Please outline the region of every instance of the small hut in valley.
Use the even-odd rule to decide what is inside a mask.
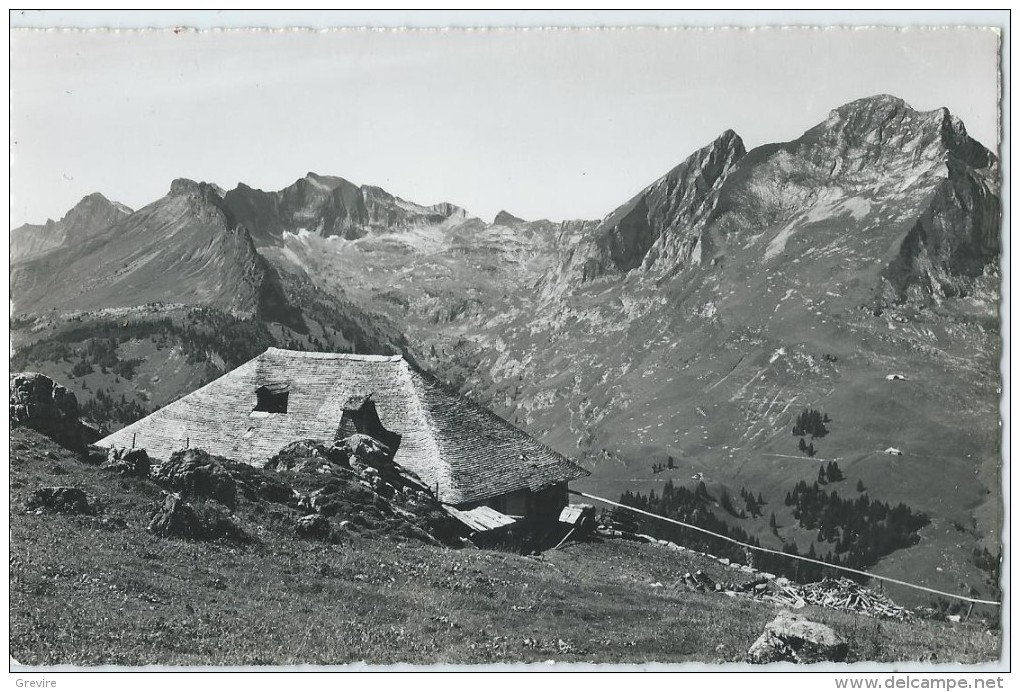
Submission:
[[[259,467],[290,441],[312,438],[333,441],[357,432],[376,438],[395,452],[394,461],[417,475],[452,513],[473,528],[497,527],[513,517],[555,521],[567,501],[567,482],[588,475],[586,471],[501,418],[410,365],[403,357],[303,352],[273,348],[196,391],[98,442],[100,446],[143,446],[152,457],[167,459],[172,452],[189,446]]]

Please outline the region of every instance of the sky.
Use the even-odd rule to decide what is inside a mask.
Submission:
[[[176,177],[210,181],[228,190],[241,181],[263,190],[281,189],[309,172],[341,176],[423,204],[452,202],[487,220],[503,208],[524,219],[600,218],[727,129],[735,130],[749,147],[793,139],[848,101],[882,92],[899,96],[921,111],[947,106],[982,144],[994,149],[998,141],[998,35],[988,29],[802,28],[781,29],[391,30],[303,31],[90,31],[13,29],[11,36],[11,227],[59,218],[82,197],[96,191],[136,209],[164,196]]]

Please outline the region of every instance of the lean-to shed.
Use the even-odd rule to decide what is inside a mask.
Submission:
[[[103,447],[135,445],[146,449],[151,457],[167,459],[172,452],[189,446],[259,467],[291,441],[310,438],[332,440],[360,431],[396,448],[394,461],[413,472],[434,491],[442,503],[464,510],[485,505],[508,515],[555,519],[567,501],[567,482],[587,475],[586,471],[501,418],[411,366],[403,357],[302,352],[270,348],[263,354],[205,386],[98,442]]]

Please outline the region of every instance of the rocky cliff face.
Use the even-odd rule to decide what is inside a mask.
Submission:
[[[11,230],[10,243],[10,258],[12,262],[17,262],[67,244],[82,242],[99,234],[114,223],[122,219],[132,212],[129,208],[119,203],[110,201],[98,192],[85,197],[62,218],[58,221],[48,220],[44,225],[28,224]]]
[[[730,130],[609,215],[567,258],[566,269],[576,283],[634,270],[660,277],[705,263],[717,263],[754,247],[761,261],[771,261],[801,244],[842,243],[845,256],[857,254],[851,245],[864,246],[858,259],[869,262],[881,257],[889,296],[902,298],[911,290],[938,297],[966,292],[966,282],[980,275],[998,253],[998,163],[993,155],[968,136],[962,122],[944,109],[919,113],[900,99],[885,95],[859,100],[833,110],[827,119],[792,142],[762,146],[746,154],[740,138]],[[840,239],[823,230],[840,218]]]
[[[721,190],[711,219],[702,238],[710,255],[732,254],[744,242],[761,248],[763,258],[769,261],[802,243],[808,245],[823,241],[855,263],[881,261],[881,275],[890,298],[902,299],[912,290],[937,298],[963,290],[998,254],[998,165],[995,157],[967,135],[963,123],[943,109],[919,113],[896,97],[880,96],[853,102],[831,112],[828,119],[792,142],[752,150]],[[839,218],[841,239],[824,230]]]
[[[464,216],[464,211],[450,204],[440,204],[426,207],[402,200],[377,187],[356,185],[342,178],[309,173],[287,188],[274,192],[258,191],[243,184],[225,194],[224,202],[242,225],[248,228],[258,245],[281,244],[284,233],[294,234],[310,232],[323,237],[335,236],[346,239],[356,239],[373,232],[400,230],[411,227],[438,224],[452,217]]]
[[[656,263],[681,263],[689,261],[696,251],[699,238],[696,230],[713,208],[719,189],[746,152],[742,140],[730,129],[713,142],[694,154],[612,213],[580,245],[568,258],[568,270],[584,282],[612,273],[626,272],[644,265],[650,266]]]

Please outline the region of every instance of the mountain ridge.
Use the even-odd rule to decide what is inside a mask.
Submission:
[[[118,202],[112,202],[100,193],[96,192],[85,196],[58,221],[48,220],[43,224],[25,224],[11,230],[9,246],[11,262],[18,261],[41,254],[72,241],[87,239],[99,233],[112,223],[132,213],[130,208]]]
[[[265,306],[280,303],[273,270],[257,252],[248,230],[237,224],[214,185],[177,178],[164,197],[131,214],[122,217],[79,244],[68,244],[14,266],[11,275],[12,294],[19,312],[58,307],[80,309],[123,307],[158,302],[213,304],[231,311],[254,314]],[[168,295],[168,279],[173,293]]]
[[[296,234],[302,231],[312,231],[324,237],[337,237],[353,240],[373,232],[441,222],[455,215],[467,215],[463,210],[449,203],[422,206],[399,198],[376,186],[368,185],[359,186],[338,176],[321,176],[310,172],[289,186],[273,193],[256,190],[242,183],[224,195],[224,204],[250,231],[258,244],[280,244],[284,233]]]

